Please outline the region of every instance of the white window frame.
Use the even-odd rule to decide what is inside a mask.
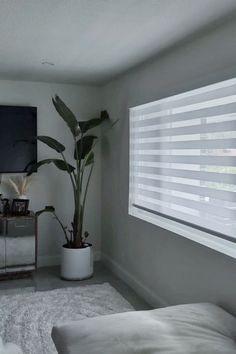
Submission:
[[[191,240],[231,257],[236,258],[236,243],[230,241],[216,236],[212,234],[198,229],[167,218],[159,215],[154,214],[145,210],[135,207],[132,203],[131,187],[129,184],[129,207],[128,211],[129,215],[140,219],[155,225]],[[167,102],[172,99],[178,96],[178,98],[183,98],[187,97],[193,93],[201,92],[202,93],[210,87],[214,88],[219,88],[230,83],[236,83],[236,78],[228,80],[201,88],[166,98],[153,102],[154,105],[156,102],[163,103]],[[150,105],[150,103],[141,105],[137,108],[143,108]],[[137,107],[129,108],[129,117],[131,112],[131,111],[136,109]],[[129,156],[130,163],[131,165],[131,153]],[[130,174],[130,182],[131,180],[131,173]]]

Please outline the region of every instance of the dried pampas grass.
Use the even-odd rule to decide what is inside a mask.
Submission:
[[[16,192],[18,196],[25,195],[26,195],[30,185],[32,181],[32,177],[30,176],[16,176],[8,179],[7,184],[12,187],[15,192]]]

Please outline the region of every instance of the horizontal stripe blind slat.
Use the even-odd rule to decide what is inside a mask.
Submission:
[[[231,114],[235,114],[236,110],[236,103],[227,104],[217,107],[213,107],[195,110],[195,111],[183,113],[178,113],[174,114],[169,111],[166,111],[165,114],[159,112],[154,114],[145,116],[145,115],[138,116],[133,118],[131,122],[132,127],[136,127],[149,126],[156,124],[160,124],[160,121],[167,123],[172,123],[182,121],[186,121],[194,119],[205,118],[215,116],[227,115]]]
[[[173,109],[185,105],[189,105],[203,102],[218,98],[229,97],[236,93],[236,84],[235,82],[225,87],[218,87],[214,89],[211,88],[207,89],[205,88],[198,92],[195,91],[194,93],[184,94],[184,97],[180,95],[175,96],[169,99],[159,100],[150,104],[146,104],[145,107],[141,106],[140,107],[136,107],[135,112],[137,115],[141,115],[149,113],[156,112],[166,109]]]
[[[225,220],[217,217],[209,218],[211,217],[204,218],[204,216],[199,217],[195,215],[193,218],[190,218],[189,214],[175,210],[170,208],[151,204],[147,202],[143,202],[139,204],[139,200],[138,202],[133,204],[136,208],[141,209],[151,212],[154,216],[162,214],[161,215],[171,219],[171,220],[175,220],[193,227],[198,228],[201,230],[206,231],[223,238],[232,240],[236,243],[235,237],[235,233],[236,225],[234,224],[227,225],[227,229],[224,221]],[[213,230],[212,225],[215,225]]]
[[[203,181],[199,181],[199,186],[193,185],[184,184],[159,180],[146,178],[142,177],[134,177],[132,187],[133,185],[135,189],[138,188],[138,184],[144,184],[142,185],[152,186],[160,188],[164,188],[169,190],[178,191],[182,192],[181,191],[201,196],[206,197],[214,198],[226,201],[232,202],[236,202],[236,186],[234,191],[221,190],[219,185],[219,189],[207,187],[202,186],[201,183]]]
[[[170,204],[163,202],[165,201],[159,203],[154,200],[154,203],[151,198],[146,200],[138,198],[134,199],[134,204],[146,207],[154,211],[166,213],[172,216],[179,218],[180,215],[183,219],[183,220],[188,221],[194,224],[196,224],[197,219],[201,224],[200,220],[207,222],[208,220],[208,224],[205,224],[204,227],[211,225],[214,231],[218,231],[215,229],[220,227],[219,226],[225,224],[224,226],[231,230],[231,236],[234,236],[233,232],[235,232],[236,228],[236,222],[228,220],[221,216],[206,214],[197,210],[185,207],[185,208],[175,204],[170,205]],[[218,227],[213,227],[214,222]],[[221,230],[224,230],[223,226]]]
[[[236,156],[224,156],[226,157],[218,156],[190,156],[158,155],[152,155],[134,154],[133,157],[133,161],[141,161],[162,162],[166,162],[180,164],[191,164],[204,165],[225,166],[230,166],[234,167],[235,165],[235,174],[236,172]]]
[[[135,137],[138,138],[166,136],[171,137],[171,136],[180,135],[202,134],[211,133],[217,132],[220,133],[227,131],[236,131],[236,120],[224,122],[215,123],[189,126],[176,128],[158,129],[154,129],[150,131],[139,132],[135,133]]]
[[[182,170],[166,168],[151,167],[141,166],[130,166],[133,167],[133,171],[142,172],[153,174],[168,176],[179,177],[190,179],[200,180],[204,181],[224,183],[231,184],[236,184],[236,175],[228,173],[216,173],[210,172]]]
[[[141,150],[154,149],[159,150],[163,149],[163,150],[167,149],[171,150],[184,149],[188,150],[193,149],[199,149],[197,150],[206,149],[236,149],[236,138],[228,139],[217,139],[207,140],[201,139],[201,141],[200,138],[198,140],[186,141],[180,141],[158,142],[145,142],[139,143],[138,140],[135,142],[131,141],[131,150],[133,151],[143,149]]]
[[[217,205],[212,204],[214,203],[210,203],[192,200],[185,198],[176,197],[171,195],[151,191],[147,191],[137,188],[136,198],[139,198],[140,196],[145,197],[150,200],[154,200],[161,204],[163,203],[170,204],[175,204],[180,206],[181,207],[186,207],[191,209],[198,210],[205,213],[210,214],[216,215],[220,217],[224,217],[230,219],[236,219],[236,210],[232,208],[233,209],[221,206],[220,203]]]

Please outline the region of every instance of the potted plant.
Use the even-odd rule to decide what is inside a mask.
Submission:
[[[84,121],[78,121],[72,112],[60,98],[56,95],[52,100],[54,106],[62,119],[64,120],[71,132],[74,146],[74,156],[75,164],[71,165],[67,160],[64,153],[65,147],[62,143],[48,136],[38,136],[33,138],[43,143],[60,154],[61,158],[57,159],[53,158],[40,161],[30,167],[28,174],[29,175],[38,168],[46,164],[53,163],[58,169],[67,173],[70,180],[73,191],[74,201],[74,213],[72,222],[70,227],[64,226],[57,215],[53,206],[47,206],[35,214],[38,216],[45,212],[49,212],[53,214],[55,218],[61,226],[65,239],[65,243],[62,248],[61,275],[64,279],[73,280],[81,280],[92,276],[93,272],[93,260],[92,245],[87,242],[88,232],[83,230],[83,225],[86,199],[89,185],[94,165],[94,154],[93,149],[98,139],[95,135],[88,134],[89,130],[99,125],[110,118],[107,111],[102,111],[100,117]],[[84,174],[86,169],[89,169],[88,173]]]

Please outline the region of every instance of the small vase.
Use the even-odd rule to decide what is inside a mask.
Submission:
[[[19,194],[18,199],[28,199],[26,195],[20,195]]]

